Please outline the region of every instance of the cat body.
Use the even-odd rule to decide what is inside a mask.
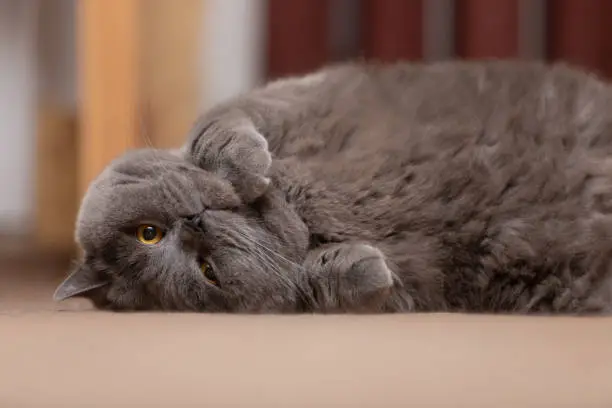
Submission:
[[[609,313],[612,309],[612,87],[592,75],[563,65],[502,61],[386,65],[346,64],[329,67],[304,77],[282,79],[214,107],[197,122],[184,147],[178,152],[139,151],[119,159],[93,184],[82,205],[77,228],[77,239],[87,255],[59,290],[61,298],[77,295],[98,299],[96,304],[121,309],[145,308],[270,312],[335,310],[377,312],[438,311],[522,313]],[[178,236],[176,223],[185,224],[194,250],[186,255],[184,241],[154,256],[121,225],[164,218],[164,237]],[[162,215],[140,210],[134,214],[117,216],[136,199],[125,178],[150,181],[141,188]],[[194,261],[204,253],[208,254],[219,275],[220,285],[197,281]],[[169,252],[186,264],[180,274],[167,265],[162,273],[152,265]]]

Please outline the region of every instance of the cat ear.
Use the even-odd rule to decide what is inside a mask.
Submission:
[[[103,286],[107,285],[109,281],[101,279],[100,275],[95,273],[85,264],[80,264],[57,288],[53,296],[54,301],[60,301],[75,297],[87,297],[88,294],[94,290]]]

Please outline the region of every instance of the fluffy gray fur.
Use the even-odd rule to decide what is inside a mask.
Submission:
[[[563,65],[502,61],[386,65],[350,64],[331,66],[305,77],[281,79],[213,108],[200,118],[181,151],[138,150],[116,160],[93,182],[82,203],[75,236],[85,255],[56,293],[58,300],[79,295],[89,298],[99,307],[120,310],[183,310],[237,312],[379,312],[446,311],[515,313],[609,313],[612,309],[612,87],[593,75]],[[148,247],[134,238],[135,228],[144,221],[154,223],[166,231],[162,242]],[[214,267],[218,285],[205,280],[198,264],[204,259]]]

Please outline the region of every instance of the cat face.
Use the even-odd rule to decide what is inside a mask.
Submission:
[[[309,236],[305,225],[273,188],[249,206],[242,202],[231,185],[213,174],[196,167],[170,152],[148,149],[131,152],[112,163],[90,187],[82,203],[77,221],[76,239],[84,254],[73,272],[57,289],[55,298],[87,297],[99,308],[118,310],[170,310],[256,312],[268,310],[291,311],[300,307],[300,263],[306,254]]]

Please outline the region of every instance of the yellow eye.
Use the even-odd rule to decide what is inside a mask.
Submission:
[[[218,284],[218,280],[214,271],[212,267],[209,263],[205,262],[202,262],[200,267],[204,277],[211,284],[217,286]]]
[[[137,237],[140,242],[147,245],[152,245],[156,244],[160,242],[164,235],[163,231],[158,227],[148,224],[143,224],[138,227],[137,233]]]

